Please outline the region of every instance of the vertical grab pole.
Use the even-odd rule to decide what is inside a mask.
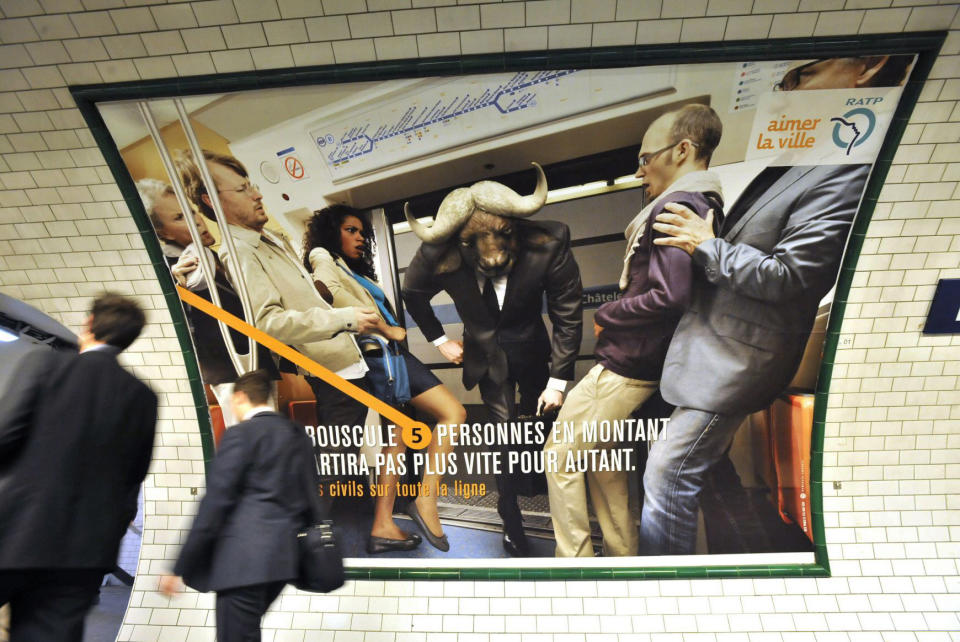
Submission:
[[[160,134],[148,102],[140,101],[137,106],[154,142],[187,223],[192,242],[198,250],[199,269],[201,269],[213,303],[222,309],[218,288],[215,286],[216,269],[210,257],[204,249],[194,217],[187,214],[193,211],[169,152]],[[242,356],[235,348],[228,326],[222,322],[217,321],[227,352],[236,371],[242,374],[257,368],[257,343],[248,337],[248,353]],[[191,149],[200,169],[205,185],[214,185],[208,171],[199,147],[180,100],[175,99],[182,126],[187,133],[187,137],[191,144]],[[236,256],[221,204],[215,190],[208,189],[223,242],[226,242],[232,258]],[[232,276],[246,319],[252,319],[250,303],[238,269]]]

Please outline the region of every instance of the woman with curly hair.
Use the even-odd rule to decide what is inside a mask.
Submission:
[[[377,281],[372,258],[374,239],[369,219],[366,214],[343,205],[334,205],[315,212],[309,222],[304,242],[304,263],[321,294],[336,307],[359,306],[378,309],[381,319],[376,334],[391,341],[402,341],[407,334]],[[466,412],[463,406],[429,369],[402,346],[401,351],[408,373],[412,406],[419,411],[430,415],[436,423],[459,424],[466,420]],[[394,473],[382,473],[377,481],[387,491],[376,498],[374,518],[366,550],[371,554],[415,548],[420,541],[418,536],[407,534],[398,527],[392,518],[398,476]],[[449,550],[449,544],[438,515],[437,498],[442,475],[434,470],[424,473],[423,484],[427,491],[407,505],[407,512],[433,546],[443,551]],[[426,449],[432,461],[436,456],[444,459],[453,447],[434,438]],[[384,448],[383,455],[395,457],[407,448],[402,442]],[[381,355],[374,345],[373,352],[365,351],[365,359],[379,359]]]

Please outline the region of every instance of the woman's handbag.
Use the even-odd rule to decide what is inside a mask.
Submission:
[[[411,397],[408,373],[404,357],[398,342],[388,342],[379,336],[369,335],[361,338],[359,343],[376,345],[381,349],[379,354],[364,353],[365,359],[369,369],[367,375],[372,387],[372,394],[379,399],[393,406],[399,406],[409,401]]]
[[[309,466],[303,466],[303,482],[312,517],[312,524],[296,533],[300,558],[298,577],[293,583],[300,590],[325,593],[337,589],[345,583],[345,574],[342,554],[336,540],[332,522],[320,504],[314,472]]]

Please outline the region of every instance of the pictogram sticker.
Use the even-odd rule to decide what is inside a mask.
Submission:
[[[296,157],[291,155],[286,157],[284,160],[284,170],[295,180],[302,180],[305,176],[305,170],[302,161]]]

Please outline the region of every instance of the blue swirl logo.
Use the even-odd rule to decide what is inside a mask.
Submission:
[[[834,117],[829,120],[835,123],[831,139],[838,148],[845,149],[845,154],[849,156],[854,147],[861,145],[870,137],[876,127],[876,116],[872,110],[863,107],[850,110],[841,117]]]

